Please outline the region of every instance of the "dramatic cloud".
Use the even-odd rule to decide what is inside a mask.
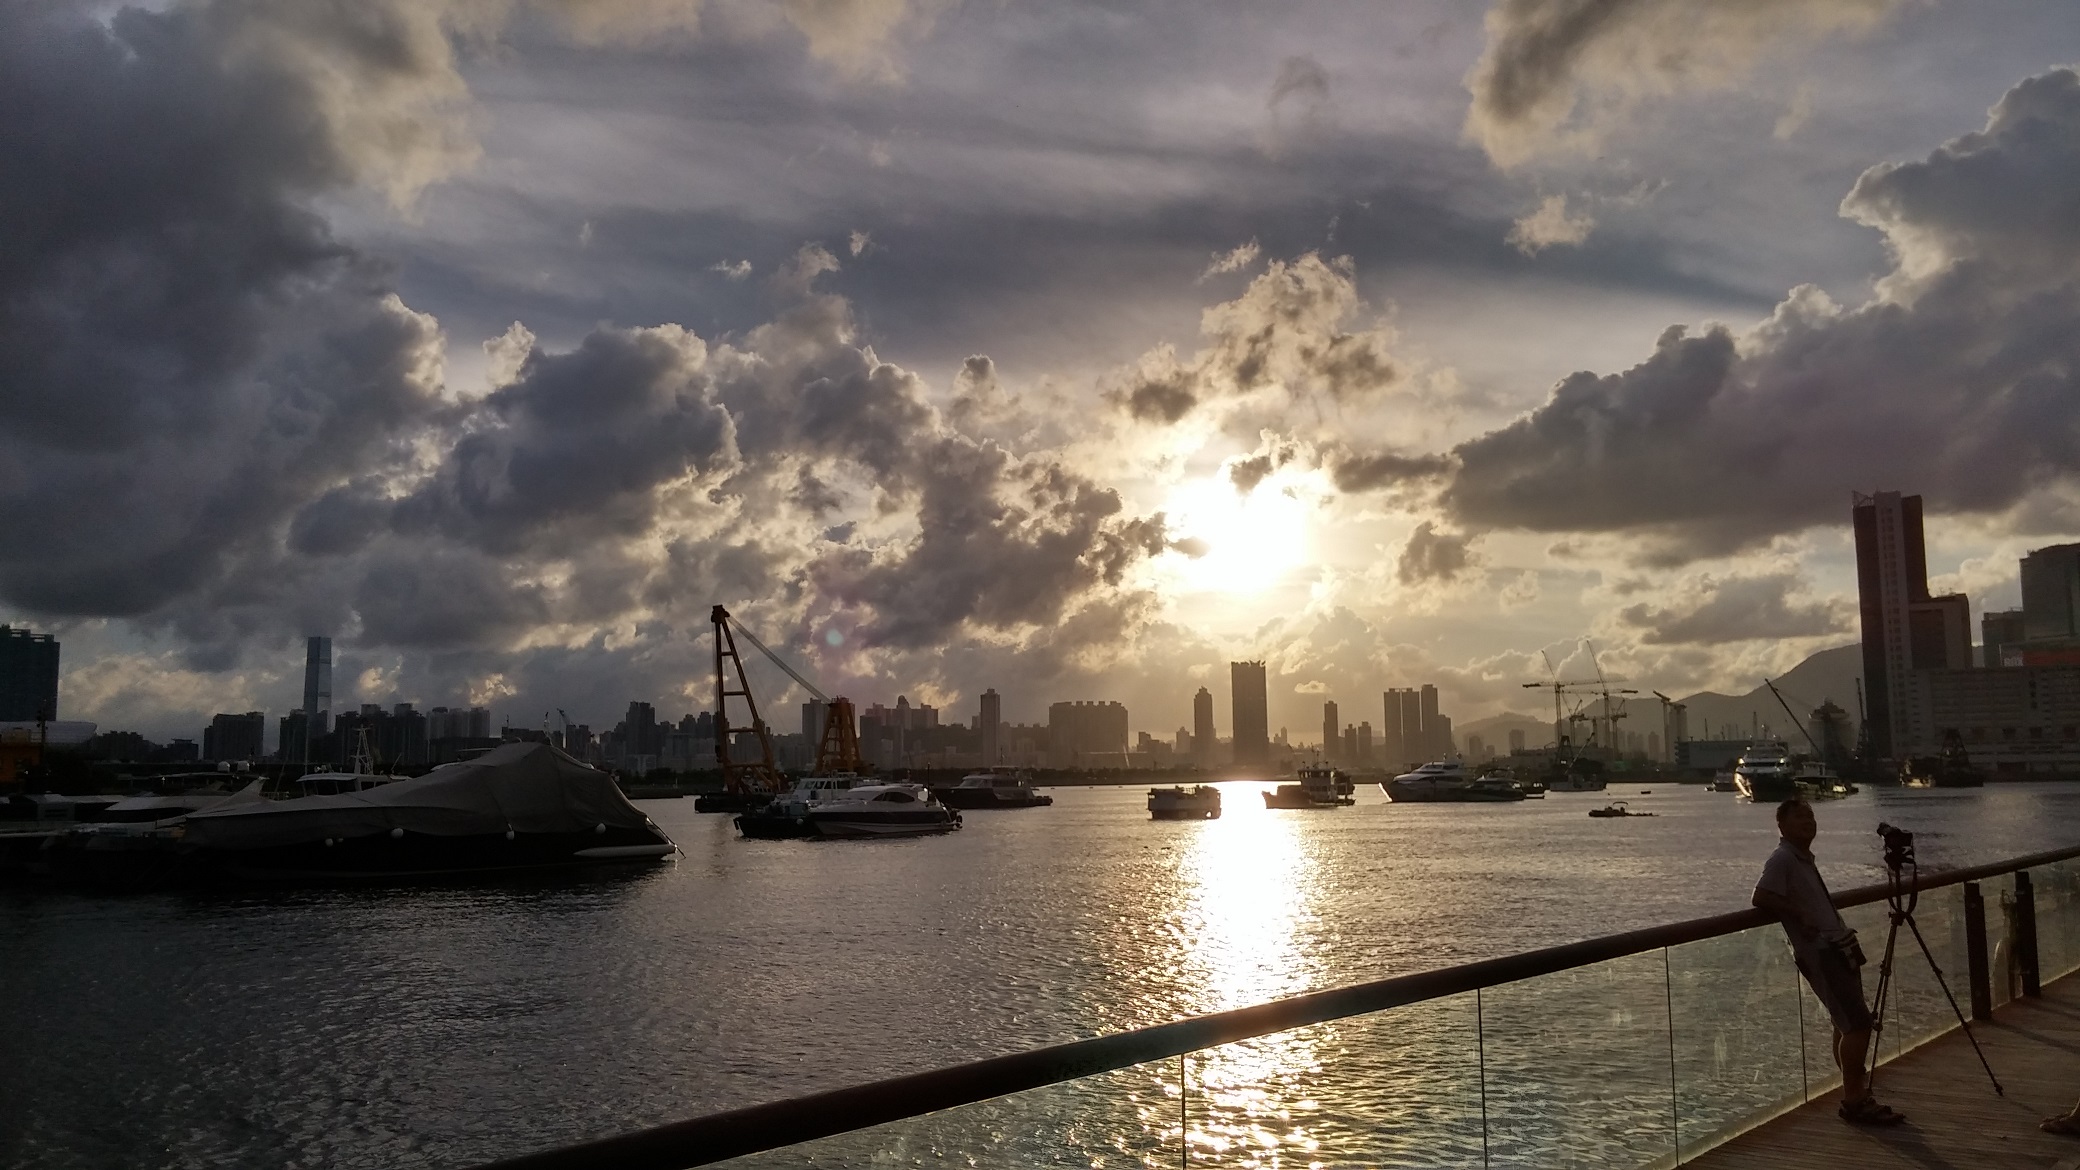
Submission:
[[[1397,564],[1396,577],[1403,584],[1418,584],[1428,582],[1448,582],[1456,579],[1476,564],[1477,559],[1471,548],[1472,536],[1438,531],[1434,521],[1424,521],[1416,528],[1403,548]]]
[[[1293,409],[1304,404],[1355,403],[1372,399],[1398,384],[1403,375],[1390,354],[1391,335],[1382,322],[1363,322],[1364,305],[1357,290],[1354,266],[1346,259],[1327,260],[1310,252],[1291,262],[1273,261],[1238,298],[1205,309],[1200,326],[1207,344],[1187,363],[1167,343],[1148,352],[1108,396],[1136,420],[1175,424],[1206,402],[1222,402],[1231,431],[1252,435],[1263,426],[1285,426]]]
[[[1721,553],[1818,524],[1841,523],[1850,490],[1898,484],[1909,466],[1912,486],[1947,511],[1997,511],[2080,476],[2080,471],[2080,233],[2080,75],[2062,69],[2019,84],[1995,107],[1984,130],[1953,140],[1923,160],[1867,170],[1843,204],[1845,214],[1882,231],[1898,265],[1873,301],[1846,311],[1812,288],[1795,290],[1766,321],[1742,339],[1717,326],[1697,335],[1672,326],[1646,361],[1618,375],[1573,374],[1533,414],[1456,448],[1460,469],[1443,496],[1452,518],[1468,528],[1520,528],[1550,532],[1631,532],[1651,538],[1654,558],[1670,562]]]
[[[1545,197],[1533,212],[1515,221],[1506,241],[1528,257],[1550,247],[1578,245],[1586,241],[1595,225],[1594,219],[1587,212],[1569,213],[1565,194]]]
[[[1868,30],[1899,6],[1902,0],[1751,0],[1730,4],[1707,0],[1499,0],[1487,15],[1487,48],[1468,79],[1473,98],[1465,129],[1499,165],[1514,165],[1545,149],[1594,143],[1612,117],[1642,97],[1692,88],[1722,88],[1744,77],[1766,49],[1838,33]]]
[[[1687,578],[1666,606],[1634,605],[1618,611],[1621,622],[1639,631],[1643,644],[1716,644],[1757,639],[1783,639],[1842,633],[1850,629],[1854,606],[1843,601],[1793,599],[1807,592],[1806,584],[1794,571],[1717,579],[1705,574]]]

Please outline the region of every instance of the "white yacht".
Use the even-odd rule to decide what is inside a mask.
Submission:
[[[959,809],[1016,808],[1045,806],[1053,804],[1052,796],[1038,793],[1032,786],[1030,770],[998,766],[965,775],[957,785],[933,787],[932,792],[944,805]]]
[[[943,833],[961,828],[961,816],[935,799],[930,789],[918,783],[880,783],[848,772],[835,775],[802,778],[794,789],[757,810],[738,815],[735,822],[743,836],[769,839],[889,837]]]
[[[1787,747],[1781,741],[1766,740],[1753,743],[1743,751],[1733,767],[1735,785],[1739,792],[1757,802],[1779,802],[1799,795],[1800,791],[1792,757]]]
[[[1397,776],[1381,784],[1389,798],[1396,802],[1500,802],[1525,800],[1528,794],[1512,780],[1504,776],[1484,776],[1468,771],[1459,757],[1424,764],[1413,772]]]

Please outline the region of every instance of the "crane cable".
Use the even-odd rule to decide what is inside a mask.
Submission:
[[[732,615],[727,618],[734,629],[795,681],[803,687],[819,702],[830,703],[830,698],[784,660]]]

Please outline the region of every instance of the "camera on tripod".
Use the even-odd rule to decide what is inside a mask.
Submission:
[[[1884,861],[1888,869],[1895,871],[1915,864],[1913,833],[1882,822],[1877,827],[1877,832],[1883,840],[1883,851]]]

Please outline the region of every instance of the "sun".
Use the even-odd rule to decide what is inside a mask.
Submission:
[[[1187,591],[1247,595],[1270,589],[1308,561],[1310,508],[1293,487],[1268,480],[1243,494],[1224,475],[1179,485],[1163,507],[1172,532],[1186,549],[1200,552],[1197,556],[1178,555],[1168,561],[1181,587]]]

